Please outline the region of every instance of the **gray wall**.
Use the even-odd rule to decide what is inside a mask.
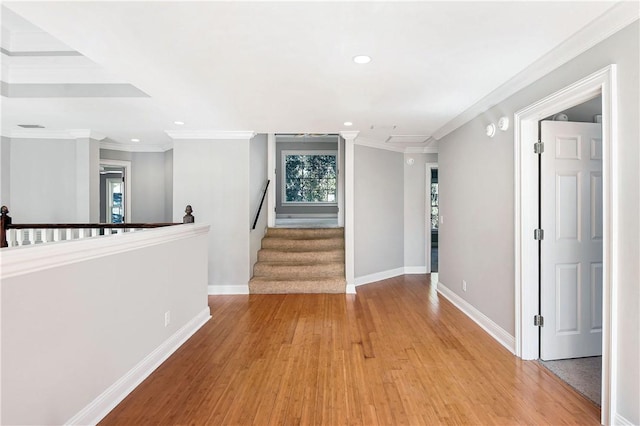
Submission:
[[[0,205],[4,205],[11,206],[10,191],[10,160],[11,142],[9,138],[5,137],[0,137]]]
[[[248,292],[248,281],[250,277],[250,249],[249,226],[251,212],[249,200],[249,140],[236,140],[181,140],[175,144],[173,156],[174,192],[174,201],[173,216],[174,220],[181,221],[184,214],[184,206],[189,203],[193,206],[196,223],[207,223],[211,225],[209,241],[209,292],[225,291]]]
[[[338,210],[337,206],[297,206],[283,205],[282,184],[283,179],[282,172],[282,151],[291,150],[338,150],[338,142],[282,142],[276,141],[276,212],[279,217],[286,217],[293,214],[336,214]]]
[[[164,203],[165,207],[164,214],[164,222],[172,222],[173,200],[173,149],[164,152],[164,172],[165,192]]]
[[[376,273],[404,267],[404,193],[403,189],[404,173],[404,159],[401,153],[356,145],[354,155],[354,232],[355,246],[354,273],[356,278]]]
[[[445,219],[440,228],[440,281],[508,332],[514,335],[514,140],[513,131],[498,132],[492,140],[484,135],[484,127],[503,115],[512,116],[514,112],[610,64],[618,65],[618,113],[617,168],[612,171],[618,180],[620,208],[617,213],[620,229],[613,239],[620,262],[614,265],[618,277],[615,314],[619,324],[617,391],[618,405],[611,408],[634,424],[640,424],[640,407],[637,400],[640,390],[640,334],[638,328],[640,321],[640,261],[640,211],[638,186],[640,181],[639,80],[639,26],[637,21],[494,107],[441,140],[439,151],[440,209]],[[468,292],[461,291],[461,279],[468,281]]]
[[[132,173],[131,222],[165,222],[165,160],[163,151],[159,153],[153,152],[134,152],[132,155]]]
[[[8,186],[11,197],[9,208],[15,223],[61,223],[98,221],[98,211],[94,204],[98,201],[99,189],[96,141],[87,139],[71,140],[29,139],[10,139],[10,149],[4,149],[3,161],[10,161],[8,185],[6,180],[6,172],[2,172],[4,188]],[[95,219],[91,213],[90,208],[95,208]],[[3,145],[8,142],[5,138]]]
[[[249,152],[250,157],[249,182],[249,199],[251,216],[250,217],[251,227],[256,216],[265,187],[266,181],[268,177],[267,168],[267,134],[258,134],[250,141]],[[267,200],[266,196],[255,229],[250,229],[250,253],[251,277],[253,274],[253,266],[257,261],[257,253],[261,246],[261,242],[267,226]],[[271,182],[270,185],[276,184]]]
[[[130,152],[102,149],[100,153],[100,159],[131,161],[131,192],[130,196],[131,208],[131,218],[127,218],[127,222],[170,222],[172,214],[169,210],[172,206],[172,162],[173,158],[172,151],[162,152]]]

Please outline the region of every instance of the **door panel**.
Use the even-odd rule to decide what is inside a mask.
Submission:
[[[541,341],[540,355],[543,360],[570,358],[601,355],[602,299],[602,200],[601,125],[597,123],[582,123],[543,121],[541,125],[541,134],[545,147],[541,163],[541,225],[545,232],[544,239],[541,243],[541,313],[544,318],[544,325],[541,329]]]

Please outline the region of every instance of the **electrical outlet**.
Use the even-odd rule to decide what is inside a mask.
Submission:
[[[462,280],[462,287],[463,291],[465,291],[466,293],[467,289],[467,282],[464,280]]]
[[[170,323],[170,311],[166,311],[164,317],[164,324],[166,328]]]

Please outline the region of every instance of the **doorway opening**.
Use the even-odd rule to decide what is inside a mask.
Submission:
[[[100,159],[100,203],[99,207],[100,211],[99,216],[101,223],[122,223],[131,222],[131,163],[127,161]]]
[[[439,219],[439,197],[438,174],[438,167],[428,167],[428,200],[428,209],[429,215],[428,226],[430,238],[429,237],[430,243],[428,249],[429,254],[428,259],[430,267],[430,271],[433,273],[438,273],[438,261]]]
[[[534,360],[539,359],[540,338],[539,327],[534,321],[540,312],[539,261],[538,241],[534,239],[534,230],[538,229],[538,155],[534,153],[533,145],[537,139],[540,120],[602,95],[602,311],[602,377],[601,420],[603,424],[613,423],[615,415],[610,407],[615,406],[616,396],[617,358],[616,354],[617,326],[615,315],[615,294],[617,286],[615,266],[619,257],[613,249],[613,243],[619,231],[615,213],[618,209],[616,176],[613,172],[616,168],[616,94],[616,65],[610,65],[557,92],[537,101],[514,114],[515,146],[515,165],[514,170],[515,190],[515,277],[516,355],[524,359]]]
[[[592,99],[539,121],[539,141],[543,143],[539,157],[539,224],[545,235],[539,240],[540,250],[540,314],[543,321],[540,331],[540,363],[597,405],[601,404],[602,338],[602,168],[602,96]]]

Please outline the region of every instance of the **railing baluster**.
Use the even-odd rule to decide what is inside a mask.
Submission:
[[[67,228],[66,230],[66,234],[65,238],[66,240],[70,240],[73,239],[73,229],[71,228]]]
[[[92,228],[91,231],[91,237],[95,237],[99,235],[99,229],[97,228]]]
[[[35,245],[37,240],[36,235],[36,229],[30,229],[29,232],[29,244],[31,245]]]
[[[17,231],[19,230],[13,229],[9,229],[8,232],[8,246],[11,247],[17,246]]]

